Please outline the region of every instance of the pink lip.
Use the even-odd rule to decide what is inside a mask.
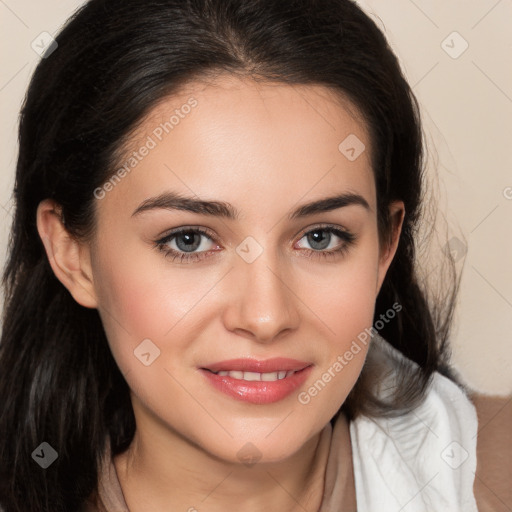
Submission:
[[[313,364],[291,359],[276,358],[263,361],[259,361],[251,359],[238,359],[216,363],[208,366],[208,368],[200,368],[200,371],[216,389],[238,400],[256,404],[266,404],[279,401],[287,397],[303,384],[311,372]],[[274,381],[247,381],[226,376],[218,376],[212,371],[242,371],[262,373],[267,373],[279,371],[289,371],[294,369],[295,373],[285,378]]]

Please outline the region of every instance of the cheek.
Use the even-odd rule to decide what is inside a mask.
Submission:
[[[94,272],[100,306],[109,325],[134,335],[148,337],[161,335],[162,331],[171,326],[174,314],[179,314],[180,308],[179,301],[175,304],[176,308],[169,308],[169,301],[180,293],[179,283],[173,282],[155,269],[155,258],[156,250],[144,245],[134,237],[115,235],[122,230],[111,229],[102,239],[109,241],[101,243],[95,256]],[[121,252],[116,249],[122,247]]]
[[[99,301],[98,307],[109,343],[115,358],[120,366],[130,366],[135,360],[133,350],[145,339],[156,340],[175,323],[174,317],[180,314],[180,303],[170,304],[169,301],[176,297],[176,286],[169,282],[162,281],[155,275],[154,260],[148,257],[152,252],[119,240],[112,242],[112,238],[105,236],[110,242],[108,246],[104,244],[97,253],[94,268],[96,291]],[[120,253],[116,252],[115,247],[124,247]]]
[[[337,277],[332,277],[322,291],[310,295],[311,303],[315,313],[324,320],[333,336],[345,338],[347,334],[353,333],[354,329],[368,327],[372,320],[375,300],[375,274],[366,269],[357,270],[347,266]]]
[[[302,287],[301,296],[307,298],[307,304],[313,312],[325,325],[325,333],[332,343],[332,347],[340,350],[363,330],[371,326],[375,307],[377,276],[377,246],[371,238],[362,241],[357,249],[338,265],[326,266],[317,275],[312,276],[305,273],[300,282]]]
[[[365,360],[371,338],[371,330],[375,306],[377,271],[377,245],[369,244],[361,247],[354,256],[347,260],[330,272],[327,279],[323,279],[324,285],[312,288],[312,280],[304,281],[304,285],[310,288],[308,304],[319,319],[316,324],[323,334],[326,341],[323,346],[321,362],[312,381],[312,386],[304,390],[304,394],[299,397],[299,402],[313,410],[328,411],[328,414],[334,414],[345,399],[357,380]]]
[[[205,298],[223,274],[218,271],[202,271],[191,268],[178,268],[154,251],[135,243],[131,246],[125,241],[119,241],[101,249],[101,266],[96,265],[95,280],[99,283],[97,290],[99,301],[99,310],[112,353],[123,372],[140,367],[140,362],[134,356],[134,352],[144,340],[149,339],[161,352],[177,354],[184,350],[192,338],[200,335],[201,319],[196,312],[205,307]],[[114,245],[124,247],[123,254],[117,254],[113,249]],[[155,365],[163,362],[163,357],[154,361]]]

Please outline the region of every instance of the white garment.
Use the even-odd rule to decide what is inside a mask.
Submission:
[[[477,417],[475,408],[461,388],[436,371],[424,403],[412,412],[396,418],[371,418],[362,415],[349,423],[353,456],[355,486],[358,512],[478,512],[473,490],[476,467]],[[403,355],[377,335],[375,349],[382,350],[403,361]],[[410,360],[411,365],[418,366]]]

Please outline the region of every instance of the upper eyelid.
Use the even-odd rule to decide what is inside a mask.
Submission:
[[[304,235],[312,231],[324,229],[327,230],[335,230],[348,233],[352,233],[350,232],[352,231],[343,226],[324,223],[325,224],[319,223],[321,224],[314,225],[311,227],[304,228],[304,229],[299,231],[298,235],[300,234]]]
[[[186,226],[187,227],[183,227],[177,228],[159,237],[157,241],[160,242],[179,235],[186,232],[195,232],[209,237],[213,240],[215,240],[215,237],[209,229],[205,228],[194,227],[190,227]]]

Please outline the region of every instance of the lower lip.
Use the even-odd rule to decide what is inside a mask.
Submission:
[[[312,366],[309,366],[295,373],[288,377],[274,381],[247,381],[226,376],[220,376],[210,371],[204,369],[200,369],[201,372],[215,388],[228,395],[238,400],[256,404],[266,404],[279,401],[287,397],[301,386],[309,376]]]

